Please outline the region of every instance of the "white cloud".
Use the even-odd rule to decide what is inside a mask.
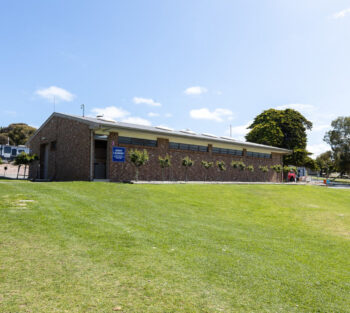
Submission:
[[[195,109],[190,111],[190,116],[195,119],[202,119],[211,120],[215,121],[220,122],[224,121],[225,118],[229,120],[233,119],[233,113],[231,110],[219,108],[212,111],[206,108],[201,108],[203,109]]]
[[[149,112],[147,115],[150,117],[157,117],[161,114],[153,112]]]
[[[205,87],[197,86],[193,86],[188,88],[183,92],[187,95],[199,95],[207,92],[207,89]]]
[[[249,131],[248,127],[252,124],[253,121],[250,121],[244,125],[238,126],[236,126],[232,127],[232,133],[233,137],[235,135],[242,136],[244,137]]]
[[[335,13],[331,16],[335,19],[338,19],[343,18],[350,13],[350,8],[346,8],[348,9],[345,9],[336,13]]]
[[[148,126],[151,126],[151,122],[145,119],[138,117],[128,117],[124,119],[123,118],[122,122],[136,124]]]
[[[171,113],[166,113],[165,116],[167,118],[169,118],[173,116]]]
[[[302,113],[309,113],[314,112],[316,108],[313,105],[309,104],[288,104],[286,105],[281,105],[276,107],[277,110],[293,109]]]
[[[133,101],[136,104],[146,104],[152,106],[161,106],[161,103],[157,102],[154,100],[149,98],[135,97],[134,96]]]
[[[94,108],[90,111],[93,112],[95,116],[96,115],[103,115],[104,118],[113,120],[117,120],[128,123],[143,125],[150,126],[151,122],[146,119],[138,117],[130,116],[132,114],[122,108],[120,108],[113,106],[108,106],[110,107],[100,108]]]
[[[45,89],[39,89],[34,93],[46,99],[48,99],[52,101],[55,98],[56,101],[65,101],[69,102],[73,100],[75,96],[73,94],[66,90],[62,88],[54,86],[52,86]]]
[[[307,150],[312,153],[313,153],[312,158],[315,158],[322,153],[327,151],[331,149],[329,145],[325,143],[318,143],[320,144],[315,144],[307,145]]]
[[[124,118],[130,115],[130,113],[124,109],[113,106],[108,106],[110,107],[100,108],[93,108],[91,111],[96,115],[103,115],[103,117],[110,119],[119,119]]]

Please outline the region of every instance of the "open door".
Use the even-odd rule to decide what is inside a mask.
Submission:
[[[94,179],[106,179],[107,177],[106,169],[107,159],[107,141],[103,140],[95,140],[94,159]]]

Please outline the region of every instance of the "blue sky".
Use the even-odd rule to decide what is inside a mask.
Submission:
[[[242,139],[251,120],[265,109],[293,107],[299,110],[314,123],[314,129],[309,135],[309,149],[316,154],[329,149],[322,139],[332,120],[341,115],[350,115],[350,0],[223,0],[95,1],[22,1],[2,1],[0,15],[0,126],[19,121],[38,126],[53,112],[53,98],[56,103],[56,111],[81,115],[80,104],[85,103],[87,115],[103,114],[116,120],[167,126],[176,129],[190,128],[195,131],[228,136],[230,123],[233,128],[233,137]]]

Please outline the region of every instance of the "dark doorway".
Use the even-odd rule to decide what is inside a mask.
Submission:
[[[43,179],[48,179],[48,174],[49,152],[49,145],[47,144],[42,144],[40,147],[40,178]]]
[[[107,152],[107,141],[103,140],[95,140],[94,159],[94,179],[106,179],[107,175],[106,174]]]

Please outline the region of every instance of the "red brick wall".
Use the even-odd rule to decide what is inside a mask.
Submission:
[[[90,180],[90,130],[88,125],[74,120],[55,116],[39,131],[31,141],[29,145],[30,149],[42,159],[44,158],[40,153],[40,145],[47,144],[51,145],[51,142],[56,141],[56,150],[49,149],[49,153],[48,178],[54,180],[62,181],[69,180]],[[38,178],[38,166],[40,162],[35,162],[30,168],[29,178]]]
[[[265,159],[243,156],[244,157],[215,154],[211,153],[211,147],[209,147],[209,152],[199,152],[178,150],[168,149],[168,139],[158,138],[158,147],[138,147],[122,144],[119,146],[126,147],[126,163],[111,162],[111,160],[107,160],[108,168],[108,176],[111,181],[124,181],[133,180],[135,176],[135,167],[130,161],[128,154],[129,149],[147,149],[149,156],[149,162],[140,168],[139,173],[139,180],[162,180],[162,170],[159,165],[158,156],[165,156],[167,152],[172,158],[171,160],[172,166],[165,170],[165,180],[185,180],[185,169],[181,164],[182,159],[187,155],[195,162],[193,166],[188,169],[188,180],[197,181],[204,180],[206,171],[207,171],[207,180],[218,181],[272,181],[277,182],[282,180],[282,174],[276,174],[271,168],[267,174],[258,169],[260,165],[269,167],[276,164],[282,164],[282,156],[279,154],[272,154],[272,159]],[[226,163],[226,171],[220,172],[215,164],[208,171],[203,168],[201,164],[201,160],[211,161],[215,162],[221,160]],[[242,171],[232,168],[230,164],[232,160],[240,161],[241,160],[247,165],[253,165],[255,169],[254,172],[246,171]],[[118,145],[118,133],[111,133],[108,142],[108,156],[112,156],[112,142]]]
[[[270,169],[268,173],[263,173],[258,167],[262,165],[270,166],[276,164],[282,164],[282,155],[273,153],[271,159],[264,159],[248,157],[244,153],[243,157],[213,154],[209,144],[209,152],[199,152],[168,149],[168,138],[158,138],[158,147],[138,147],[126,145],[120,145],[126,148],[126,163],[116,163],[111,160],[113,142],[118,146],[118,133],[109,133],[107,149],[107,177],[112,181],[126,181],[133,180],[135,176],[135,167],[130,161],[128,154],[129,149],[147,149],[150,159],[148,163],[140,168],[139,175],[139,180],[162,180],[162,170],[159,165],[158,157],[168,154],[172,157],[171,161],[172,166],[164,171],[166,180],[185,180],[185,170],[181,163],[182,159],[187,156],[194,160],[194,165],[188,169],[188,180],[204,180],[207,172],[207,180],[220,181],[282,181],[282,174],[278,174]],[[41,144],[51,144],[52,141],[56,141],[56,151],[49,150],[49,158],[48,175],[49,179],[61,181],[68,180],[90,180],[90,163],[91,133],[88,125],[74,120],[55,116],[37,133],[30,143],[31,150],[40,156],[40,150]],[[220,172],[215,164],[207,171],[201,165],[202,160],[215,162],[221,160],[226,163],[227,171]],[[254,165],[254,172],[233,169],[230,164],[232,160],[242,161],[247,165]],[[30,178],[38,178],[38,161],[30,167]]]

